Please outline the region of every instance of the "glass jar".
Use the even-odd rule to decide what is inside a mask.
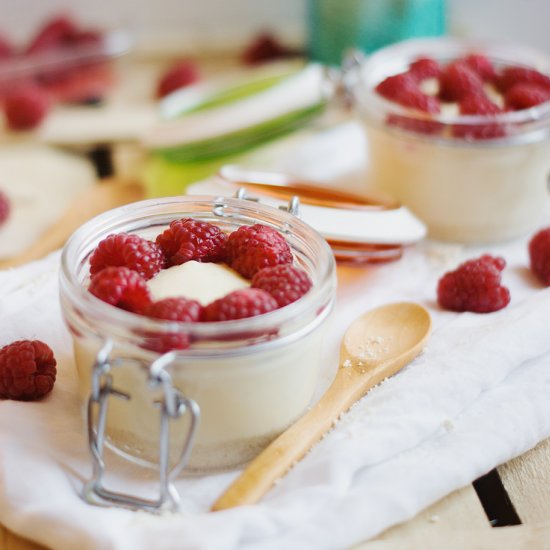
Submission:
[[[529,109],[490,115],[460,115],[443,111],[438,115],[427,115],[401,106],[385,99],[376,93],[375,86],[388,76],[405,71],[413,60],[426,56],[436,59],[443,64],[471,53],[480,53],[488,57],[496,68],[514,65],[533,68],[548,74],[550,70],[550,63],[546,57],[532,50],[514,46],[492,45],[446,38],[408,41],[385,48],[374,54],[362,64],[354,95],[359,116],[366,130],[369,147],[369,184],[372,189],[386,192],[412,210],[428,227],[429,237],[467,243],[482,243],[506,240],[531,231],[550,216],[550,203],[547,182],[550,172],[550,101]],[[472,136],[496,125],[505,130],[503,135],[481,139],[458,137],[453,129],[460,128],[462,135]]]
[[[102,438],[105,423],[105,444],[132,461],[147,465],[162,463],[162,412],[169,403],[173,391],[187,403],[194,403],[200,411],[200,418],[188,460],[187,471],[204,472],[233,468],[248,461],[301,415],[309,404],[316,386],[320,364],[324,329],[335,299],[335,264],[331,250],[324,239],[295,215],[248,200],[193,196],[146,200],[107,212],[86,223],[74,233],[63,250],[60,294],[63,314],[73,338],[80,393],[84,403],[88,402],[88,417],[94,437]],[[156,320],[115,308],[94,297],[88,290],[90,255],[100,240],[113,233],[124,232],[137,234],[152,240],[173,220],[188,217],[214,223],[227,232],[248,224],[261,223],[275,228],[284,235],[293,252],[295,264],[306,270],[313,282],[313,288],[298,301],[264,315],[239,320],[213,323],[184,323]],[[170,416],[169,463],[175,464],[186,445],[195,420],[186,414]],[[160,356],[146,348],[149,337],[182,332],[188,334],[192,343],[188,349]],[[103,420],[92,410],[99,400],[99,407],[109,405]],[[107,397],[101,398],[99,387],[108,373]],[[106,364],[109,371],[98,372]],[[158,378],[160,370],[166,377]]]

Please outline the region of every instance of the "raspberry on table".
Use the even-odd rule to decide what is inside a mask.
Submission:
[[[474,71],[482,80],[486,81],[490,81],[494,80],[496,76],[496,72],[495,68],[492,63],[486,55],[475,53],[465,56],[464,61],[468,67]]]
[[[420,80],[430,78],[435,78],[439,77],[441,70],[439,63],[435,59],[427,57],[421,57],[412,62],[409,67],[409,71],[416,79]]]
[[[157,84],[156,95],[157,98],[162,98],[174,91],[192,84],[200,80],[200,75],[196,64],[190,60],[183,60],[172,66],[162,75]]]
[[[219,299],[207,305],[205,308],[204,321],[209,322],[226,321],[246,318],[255,316],[272,311],[278,308],[277,301],[270,294],[263,290],[254,288],[247,288],[234,291]]]
[[[274,229],[261,224],[255,224],[251,226],[241,226],[229,235],[226,246],[226,262],[236,271],[246,278],[250,279],[261,269],[272,266],[291,263],[293,259],[290,247],[282,235]]]
[[[508,108],[515,110],[527,109],[541,104],[550,100],[550,87],[545,87],[535,84],[520,82],[509,88],[505,95],[505,103]]]
[[[309,291],[312,286],[312,282],[309,276],[304,270],[289,264],[283,264],[272,267],[267,267],[257,272],[252,279],[251,284],[252,288],[258,288],[267,292],[276,300],[278,307],[282,307],[296,301]]]
[[[109,304],[131,312],[141,314],[145,313],[151,302],[150,291],[144,278],[136,272],[126,267],[106,267],[95,275],[90,282],[89,290],[93,295]]]
[[[528,246],[530,261],[530,266],[532,271],[542,283],[544,286],[550,286],[550,227],[548,227],[538,231],[531,239]]]
[[[241,56],[242,62],[248,65],[253,65],[290,56],[292,53],[289,49],[282,45],[276,37],[270,33],[264,32],[259,35],[246,47]]]
[[[109,235],[98,244],[90,258],[90,274],[93,276],[107,267],[123,266],[133,270],[140,274],[144,279],[148,280],[158,273],[165,265],[164,253],[158,244],[133,234],[120,233]]]
[[[447,273],[439,280],[437,288],[437,296],[439,305],[444,309],[461,312],[466,311],[478,313],[488,313],[503,309],[510,301],[510,293],[508,289],[501,285],[501,273],[506,264],[504,258],[484,255],[479,258],[466,261],[455,270]]]
[[[167,262],[167,266],[179,265],[188,261],[193,260],[200,262],[220,262],[224,260],[226,243],[228,238],[226,234],[216,225],[206,222],[189,218],[172,221],[167,229],[157,237],[156,242],[164,252]]]
[[[43,120],[49,111],[50,105],[50,101],[47,93],[40,87],[31,83],[17,87],[7,93],[4,99],[4,110],[8,128],[15,131],[24,130],[30,130],[36,128]]]
[[[497,88],[502,92],[505,93],[516,84],[520,83],[529,84],[534,84],[546,88],[550,88],[550,77],[534,69],[516,66],[518,67],[505,67],[496,81]]]
[[[0,348],[0,398],[29,401],[41,398],[52,390],[56,379],[56,360],[52,351],[48,345],[39,340],[19,340]]]
[[[153,318],[170,321],[185,322],[199,322],[203,320],[204,314],[204,308],[198,301],[181,297],[170,297],[152,303],[146,311],[146,315]],[[190,342],[190,338],[187,333],[179,332],[156,334],[146,337],[146,348],[161,353],[165,353],[169,351],[178,349],[180,350],[189,348]]]
[[[0,226],[5,223],[9,216],[11,209],[11,204],[9,199],[4,192],[0,190]]]
[[[442,101],[459,101],[465,97],[472,94],[483,94],[483,82],[479,75],[473,70],[463,61],[457,61],[446,66],[441,73],[440,82],[440,89],[439,96]]]

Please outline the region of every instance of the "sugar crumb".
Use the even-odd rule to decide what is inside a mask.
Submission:
[[[451,431],[454,429],[454,425],[452,421],[450,419],[446,419],[443,423],[443,426],[446,431]]]

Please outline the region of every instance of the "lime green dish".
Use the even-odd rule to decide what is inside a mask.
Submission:
[[[178,91],[166,98],[161,105],[161,114],[164,118],[143,142],[150,151],[150,158],[145,169],[144,176],[148,196],[161,196],[181,194],[189,184],[206,178],[216,173],[220,167],[227,163],[241,162],[246,155],[267,144],[304,127],[319,117],[324,110],[327,102],[323,92],[324,73],[322,66],[311,64],[298,66],[294,63],[262,68],[231,79],[226,78],[216,82],[207,82]]]
[[[208,161],[218,158],[242,153],[286,134],[301,127],[318,116],[324,110],[324,104],[320,103],[310,107],[234,132],[215,138],[194,142],[190,144],[157,150],[156,154],[164,158],[170,162],[181,163]]]

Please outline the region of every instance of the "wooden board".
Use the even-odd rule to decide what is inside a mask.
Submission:
[[[519,457],[502,466],[498,470],[505,488],[522,522],[528,524],[546,523],[550,525],[550,438],[542,442],[524,457]]]
[[[68,237],[81,225],[86,221],[99,214],[110,209],[145,198],[143,188],[139,184],[132,182],[123,182],[116,180],[105,180],[88,189],[77,198],[57,221],[31,246],[16,256],[9,258],[0,261],[0,270],[21,265],[28,262],[39,259],[51,252],[63,246]]]

